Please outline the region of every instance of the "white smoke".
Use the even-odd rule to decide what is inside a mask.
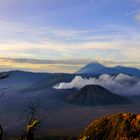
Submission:
[[[80,76],[76,76],[71,82],[67,83],[63,82],[58,84],[53,87],[56,89],[68,89],[75,88],[80,89],[85,86],[88,85],[92,84],[95,85],[100,85],[109,90],[115,93],[122,95],[140,95],[140,78],[135,77],[133,76],[129,76],[124,74],[120,74],[116,76],[111,76],[107,74],[103,74],[98,78],[93,77],[89,78],[83,78]]]

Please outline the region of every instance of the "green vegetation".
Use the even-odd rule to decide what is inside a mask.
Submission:
[[[138,115],[131,113],[118,113],[107,117],[103,117],[92,122],[84,131],[79,137],[78,140],[123,140],[139,140],[140,138],[140,115]]]

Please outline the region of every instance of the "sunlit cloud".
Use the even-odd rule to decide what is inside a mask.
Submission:
[[[77,58],[77,56],[83,58],[81,57],[88,58],[93,58],[94,54],[95,56],[97,52],[104,53],[106,54],[108,51],[108,55],[111,53],[117,52],[117,54],[122,53],[127,57],[135,57],[139,56],[139,49],[138,51],[139,45],[140,45],[139,40],[131,40],[127,41],[119,40],[115,40],[117,41],[113,41],[107,42],[108,41],[96,42],[90,42],[75,44],[70,44],[50,42],[43,42],[42,44],[34,43],[18,43],[4,44],[0,44],[0,51],[2,56],[9,57],[15,57],[36,58],[36,56],[39,58],[48,58],[46,59],[53,58],[57,59],[68,58]],[[84,57],[83,55],[84,53]]]
[[[83,65],[95,60],[103,62],[113,62],[109,65],[121,64],[139,67],[140,64],[138,63],[140,50],[140,29],[137,24],[137,21],[140,21],[139,6],[139,0],[131,1],[128,4],[128,0],[116,0],[112,2],[111,0],[87,0],[89,1],[81,0],[73,0],[69,1],[61,0],[59,2],[56,0],[45,0],[37,1],[31,0],[32,1],[24,0],[5,0],[0,3],[0,56],[3,58],[9,58],[3,62],[3,66],[11,68],[16,69],[26,69],[26,66],[32,70],[38,69],[42,71],[50,70],[66,71],[70,71],[72,72]],[[125,16],[127,13],[132,13],[128,16]],[[22,66],[18,64],[21,62]],[[32,5],[33,1],[34,1],[34,5]],[[80,64],[80,60],[82,60]]]
[[[77,61],[71,60],[44,60],[30,59],[14,58],[2,58],[1,56],[0,61],[0,71],[7,70],[22,70],[38,72],[58,72],[56,73],[61,72],[70,73],[75,72],[75,69],[78,69],[88,62],[90,62],[89,60],[75,60]],[[82,63],[80,62],[82,61]]]
[[[111,59],[106,59],[106,60],[100,56],[97,56],[95,60],[87,59],[67,59],[54,60],[38,59],[34,59],[16,58],[8,58],[0,57],[0,71],[7,70],[24,70],[28,71],[43,72],[57,72],[72,73],[76,71],[87,64],[94,61],[98,61],[99,63],[103,63],[104,65],[112,67],[117,65],[132,66],[130,67],[137,66],[139,69],[140,67],[139,62],[117,61],[111,61]]]

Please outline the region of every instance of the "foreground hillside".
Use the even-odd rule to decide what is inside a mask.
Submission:
[[[84,131],[79,138],[79,140],[123,140],[135,140],[133,139],[139,140],[140,138],[140,115],[138,115],[131,113],[118,113],[107,117],[103,117],[92,122]]]

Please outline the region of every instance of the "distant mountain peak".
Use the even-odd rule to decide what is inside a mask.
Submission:
[[[105,67],[104,65],[97,61],[93,61],[95,62],[92,62],[86,65],[87,66],[91,65],[95,65]]]
[[[89,73],[99,70],[106,68],[107,67],[102,64],[96,61],[88,64],[84,67],[77,71],[76,73],[80,73],[78,74],[83,73]]]
[[[112,74],[110,75],[114,74],[117,75],[115,74],[123,73],[128,75],[139,76],[140,76],[140,70],[136,68],[132,67],[128,67],[117,65],[119,66],[111,67],[107,67],[100,63],[95,61],[95,62],[90,63],[85,66],[76,72],[76,74],[92,74],[96,75],[107,74]]]

